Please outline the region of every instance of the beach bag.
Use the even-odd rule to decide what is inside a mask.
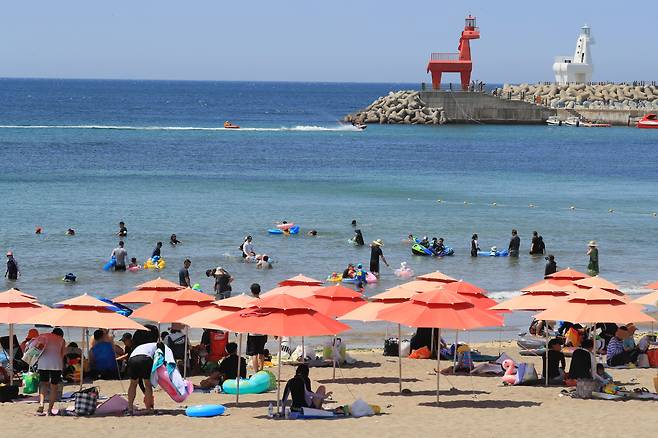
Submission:
[[[576,393],[577,397],[585,399],[592,397],[592,392],[598,392],[600,388],[600,384],[596,380],[588,379],[578,379],[576,383]]]
[[[517,371],[516,376],[515,385],[526,384],[538,381],[538,376],[536,370],[533,364],[529,363],[520,363],[517,367]]]
[[[39,341],[39,337],[37,339],[29,344],[27,349],[24,354],[22,360],[28,364],[29,368],[34,367],[43,353],[46,347],[46,343]]]
[[[428,347],[426,347],[426,346],[416,350],[413,350],[409,356],[409,358],[414,359],[429,359],[431,356],[431,352]]]
[[[580,333],[576,330],[574,328],[570,328],[567,332],[566,336],[565,337],[565,343],[569,344],[574,347],[580,347],[582,339],[582,337]]]
[[[648,360],[649,360],[650,367],[658,367],[658,349],[651,349],[647,351]]]
[[[38,373],[29,372],[24,374],[22,378],[23,382],[23,394],[34,394],[38,392],[39,383],[39,377]]]
[[[411,351],[410,345],[410,341],[408,340],[404,340],[401,342],[400,349],[400,356],[405,357],[409,355]]]
[[[385,340],[384,345],[384,351],[383,355],[386,356],[398,356],[399,352],[399,346],[398,339],[396,338],[389,338]]]
[[[74,410],[77,416],[89,416],[93,415],[96,411],[99,392],[98,387],[91,387],[74,393]]]

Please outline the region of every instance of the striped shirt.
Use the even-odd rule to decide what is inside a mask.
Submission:
[[[623,341],[615,336],[610,339],[606,352],[608,365],[612,359],[612,358],[624,352]]]

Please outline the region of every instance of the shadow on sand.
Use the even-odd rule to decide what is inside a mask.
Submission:
[[[436,401],[419,403],[419,406],[435,407],[447,409],[472,408],[485,409],[493,409],[516,408],[541,406],[541,402],[527,401],[497,400],[451,400],[447,401],[441,401],[437,406]]]

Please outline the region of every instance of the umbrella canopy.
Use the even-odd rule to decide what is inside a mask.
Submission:
[[[658,281],[652,283],[647,286],[648,288],[658,290]]]
[[[296,297],[302,299],[312,296],[321,287],[317,285],[295,285],[291,286],[282,286],[274,288],[260,295],[264,299],[266,296],[282,294],[291,296]]]
[[[215,324],[212,322],[248,307],[250,302],[255,299],[244,294],[222,300],[214,301],[212,306],[205,307],[194,313],[174,321],[194,328],[201,328],[221,330],[225,330],[225,328]]]
[[[487,309],[487,311],[498,302],[486,296],[487,291],[463,280],[453,282],[442,285],[442,290],[459,294],[466,300],[470,302],[480,309]]]
[[[370,298],[377,301],[400,300],[406,300],[411,298],[419,293],[433,290],[439,287],[441,287],[442,283],[418,280],[414,280],[389,289],[384,292],[375,295]]]
[[[37,301],[36,297],[26,294],[21,291],[13,288],[1,293],[0,294],[0,303],[7,303],[5,304],[14,303],[20,303],[35,302]]]
[[[381,321],[378,317],[380,311],[398,304],[403,301],[372,301],[366,303],[351,311],[337,318],[340,320],[351,321],[349,320],[356,321],[368,322]]]
[[[341,316],[367,303],[360,293],[340,285],[337,285],[326,288],[322,288],[313,296],[304,299],[311,304],[313,308],[321,313],[334,318]]]
[[[145,282],[137,286],[135,290],[118,296],[112,300],[116,302],[124,304],[146,304],[161,300],[169,295],[173,292],[184,289],[184,287],[165,279],[158,277],[157,279]]]
[[[543,280],[528,287],[522,290],[522,295],[514,297],[491,307],[491,310],[530,311],[537,311],[544,310],[554,305],[555,303],[563,300],[571,294],[583,291],[568,280],[550,280]]]
[[[569,280],[571,281],[583,279],[588,277],[588,275],[570,268],[568,268],[556,272],[545,277],[548,279],[561,280]]]
[[[250,307],[213,322],[219,326],[225,327],[229,330],[240,333],[251,332],[277,336],[311,336],[334,335],[350,329],[350,327],[331,318],[315,310],[308,302],[292,296],[283,294],[276,294],[254,301]]]
[[[651,293],[641,297],[631,302],[634,304],[637,304],[654,306],[658,307],[658,291]]]
[[[556,303],[552,306],[536,315],[535,318],[542,320],[562,320],[574,323],[591,324],[602,322],[625,324],[633,322],[651,322],[656,321],[652,317],[643,313],[640,306],[636,304],[629,304],[613,293],[599,288],[593,288],[574,294]]]
[[[132,317],[152,321],[159,323],[172,323],[197,312],[204,308],[212,305],[214,298],[208,295],[189,288],[185,288],[171,293],[161,301],[158,301],[148,304],[133,312]]]
[[[556,294],[560,295],[578,292],[582,291],[582,289],[569,280],[562,280],[546,279],[533,284],[521,290],[522,293],[543,294]]]
[[[5,324],[21,324],[24,320],[50,309],[36,302],[22,303],[4,303],[0,302],[0,323]]]
[[[300,274],[293,277],[282,281],[277,284],[280,286],[321,286],[324,282]]]
[[[457,280],[439,271],[435,271],[430,273],[422,275],[416,277],[417,280],[425,281],[429,281],[445,283],[456,282]]]
[[[589,277],[579,280],[573,281],[573,283],[579,287],[586,289],[593,288],[598,288],[610,291],[610,292],[623,294],[617,285],[603,278],[604,277],[595,276],[593,277]]]
[[[503,317],[492,312],[479,308],[457,293],[440,289],[419,294],[408,301],[381,310],[378,316],[380,320],[390,321],[413,327],[460,329],[469,329],[488,326],[503,326]]]

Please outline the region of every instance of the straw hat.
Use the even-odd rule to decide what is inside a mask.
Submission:
[[[372,242],[372,244],[380,247],[383,247],[384,245],[383,241],[381,239],[377,239]]]
[[[597,247],[597,242],[593,240],[591,240],[588,245],[590,247]]]

